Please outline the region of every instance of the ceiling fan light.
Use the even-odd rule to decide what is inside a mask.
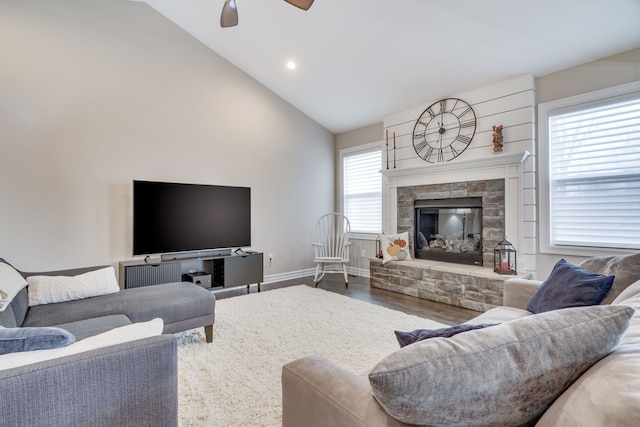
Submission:
[[[237,8],[235,0],[225,0],[221,15],[220,22],[221,27],[225,28],[234,26],[238,25],[238,15]]]
[[[304,10],[308,10],[311,6],[312,5],[314,0],[285,0],[286,2],[299,8]]]

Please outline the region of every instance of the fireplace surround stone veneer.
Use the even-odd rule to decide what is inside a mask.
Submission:
[[[383,263],[377,258],[370,259],[370,286],[478,311],[484,311],[502,304],[504,280],[515,276],[503,276],[493,272],[493,249],[505,236],[505,179],[486,180],[397,187],[397,231],[409,233],[409,244],[412,254],[414,246],[414,200],[426,200],[473,197],[480,197],[482,201],[482,223],[483,267],[428,260],[418,260]],[[531,278],[530,272],[516,276],[522,278]]]
[[[495,179],[491,180],[470,181],[450,183],[397,187],[397,233],[408,232],[410,251],[414,253],[415,220],[414,201],[419,200],[431,200],[465,198],[477,197],[482,199],[482,228],[483,266],[493,266],[493,250],[499,242],[505,238],[505,188],[504,179]]]

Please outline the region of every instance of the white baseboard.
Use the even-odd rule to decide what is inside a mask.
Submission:
[[[263,283],[265,284],[278,282],[288,280],[296,279],[315,275],[315,268],[308,269],[288,272],[269,275],[265,275]],[[351,275],[359,276],[369,278],[370,276],[368,269],[364,269],[351,267],[347,267],[347,273]]]
[[[369,269],[365,269],[352,267],[347,267],[347,270],[348,274],[367,278],[370,278],[370,273]]]
[[[310,268],[310,269],[281,273],[269,275],[265,275],[263,283],[271,283],[301,278],[303,277],[312,276],[315,274],[315,268]]]

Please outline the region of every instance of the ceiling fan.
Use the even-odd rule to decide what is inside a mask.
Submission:
[[[238,24],[238,15],[237,8],[235,0],[225,0],[220,20],[221,27],[225,28],[235,26]],[[284,0],[287,2],[299,8],[304,10],[308,10],[312,5],[314,0]]]

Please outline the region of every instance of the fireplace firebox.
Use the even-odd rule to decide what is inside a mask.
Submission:
[[[457,198],[426,200],[414,200],[415,235],[414,237],[415,247],[414,253],[416,258],[483,266],[482,232],[482,197],[467,197],[463,198]]]

